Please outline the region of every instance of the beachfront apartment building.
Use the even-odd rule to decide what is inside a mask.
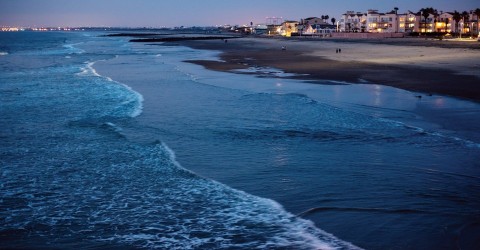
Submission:
[[[380,33],[391,32],[405,32],[403,28],[399,29],[400,27],[404,27],[406,25],[399,25],[399,20],[402,15],[397,15],[394,11],[386,13],[381,13],[376,10],[371,9],[364,13],[360,12],[348,11],[344,14],[342,16],[339,23],[339,32],[376,32]]]
[[[277,33],[283,36],[289,37],[293,34],[291,33],[298,33],[298,29],[299,23],[298,21],[284,21],[277,29]]]
[[[344,14],[342,16],[339,23],[339,32],[376,32],[380,33],[391,32],[405,32],[406,23],[407,15],[399,15],[394,11],[386,13],[381,13],[377,10],[370,9],[365,13],[360,12],[348,11]],[[402,19],[403,21],[402,25],[399,24]],[[413,21],[411,27],[416,23]]]
[[[398,27],[397,32],[406,33],[418,32],[419,31],[421,16],[418,14],[409,11],[406,13],[402,14],[398,14],[397,19],[398,17]]]
[[[360,12],[348,11],[346,13],[342,15],[342,17],[339,22],[339,31],[342,32],[366,32],[367,15],[368,14]]]
[[[476,14],[475,13],[474,11],[470,11],[465,17],[460,20],[456,28],[460,32],[465,34],[469,34],[480,35],[480,16]],[[452,14],[453,16],[453,13],[449,13]]]
[[[379,13],[378,10],[369,10],[367,13],[367,32],[389,33],[398,32],[398,15],[394,12],[383,13]]]
[[[422,12],[416,12],[408,11],[405,13],[397,13],[397,8],[394,10],[384,13],[371,9],[366,12],[347,11],[336,24],[330,24],[324,19],[316,17],[311,17],[303,19],[299,21],[283,21],[283,18],[267,18],[267,29],[266,33],[269,35],[280,35],[288,37],[295,35],[312,35],[327,36],[334,32],[377,33],[428,33],[435,32],[446,33],[469,34],[472,36],[478,36],[480,28],[479,16],[472,10],[467,16],[463,15],[461,19],[455,18],[454,12],[436,12],[425,17]]]
[[[426,20],[423,16],[420,25],[420,32],[439,32],[456,33],[478,35],[480,30],[479,16],[472,11],[466,13],[466,16],[461,15],[457,23],[455,19],[455,12],[441,12],[437,15],[430,15]]]
[[[435,26],[437,32],[451,32],[456,29],[454,29],[454,25],[451,24],[455,22],[453,19],[453,13],[447,12],[443,12],[445,13],[441,13],[437,18]]]
[[[300,24],[299,27],[299,31],[306,35],[327,35],[331,33],[336,31],[336,28],[334,24],[329,24],[327,19],[324,19],[316,17],[311,17],[300,20]]]
[[[362,12],[348,11],[340,18],[338,25],[338,32],[358,32],[381,33],[407,33],[418,32],[422,33],[441,32],[453,33],[472,34],[478,34],[480,27],[479,16],[472,11],[467,16],[463,16],[458,22],[455,20],[453,12],[440,12],[440,14],[429,14],[428,17],[423,16],[421,12],[414,12],[410,11],[400,14],[394,11],[382,13],[377,10],[370,9],[366,13]]]
[[[321,19],[313,17],[312,18],[308,18],[297,21],[285,21],[280,25],[276,26],[272,25],[269,26],[270,32],[267,33],[271,35],[276,34],[281,35],[286,37],[295,36],[300,36],[305,35],[310,36],[317,35],[321,35],[325,36],[331,33],[336,31],[335,25],[327,23]]]

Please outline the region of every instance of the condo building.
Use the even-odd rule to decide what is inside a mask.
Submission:
[[[377,10],[371,9],[366,12],[347,11],[340,19],[338,25],[338,32],[353,32],[386,33],[408,33],[417,32],[424,33],[439,32],[471,34],[478,34],[480,27],[479,17],[471,11],[466,16],[462,16],[457,22],[455,20],[453,12],[442,12],[434,14],[430,14],[426,17],[420,12],[415,13],[411,11],[401,14],[394,11],[382,13]]]

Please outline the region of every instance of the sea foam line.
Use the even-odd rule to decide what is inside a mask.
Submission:
[[[359,250],[362,249],[346,241],[339,239],[333,235],[324,231],[321,229],[316,227],[312,221],[296,216],[285,210],[281,204],[271,199],[255,196],[240,190],[232,188],[215,180],[209,179],[209,181],[219,188],[223,188],[231,190],[248,200],[253,199],[257,203],[261,204],[262,203],[269,206],[277,219],[285,220],[284,226],[288,235],[280,233],[269,242],[260,248],[268,248],[273,246],[278,247],[288,247],[290,242],[286,239],[293,235],[301,239],[305,245],[314,249],[330,250],[341,249]],[[197,174],[183,167],[176,159],[175,152],[162,141],[158,146],[166,153],[169,160],[175,167],[194,175],[198,176]],[[237,218],[240,222],[243,218]],[[235,216],[233,213],[231,216]]]
[[[0,52],[0,56],[3,56],[8,55],[8,52]]]
[[[81,54],[85,53],[85,50],[75,47],[75,45],[83,44],[83,42],[79,43],[69,44],[63,45],[63,47],[73,51],[73,52],[69,54]]]
[[[470,148],[480,148],[480,144],[470,140],[461,138],[456,136],[445,135],[439,132],[431,132],[424,129],[423,128],[405,124],[405,123],[398,121],[391,120],[384,118],[379,118],[379,120],[393,123],[395,126],[399,127],[403,127],[417,132],[426,134],[432,136],[442,138],[460,143]]]
[[[110,82],[123,86],[126,90],[135,96],[135,98],[133,99],[129,99],[121,103],[123,104],[127,104],[136,101],[138,104],[130,115],[130,117],[136,117],[140,115],[143,111],[143,107],[144,97],[140,93],[135,91],[129,86],[123,83],[116,81],[109,77],[103,76],[98,73],[93,66],[97,62],[104,61],[106,60],[97,60],[99,61],[90,62],[88,61],[84,63],[86,63],[86,67],[82,68],[82,72],[78,73],[77,74],[77,75],[84,76],[93,76],[103,78]]]
[[[107,77],[107,79],[123,86],[124,87],[133,94],[135,95],[135,98],[138,102],[138,104],[134,111],[129,115],[132,117],[136,117],[140,115],[143,111],[143,107],[144,97],[140,93],[135,91],[129,86],[125,84],[117,82],[118,81],[113,81],[111,78]],[[127,103],[130,101],[126,101],[123,103]]]

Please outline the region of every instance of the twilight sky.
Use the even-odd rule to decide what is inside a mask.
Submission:
[[[286,0],[0,0],[0,26],[24,26],[37,27],[46,26],[50,27],[65,26],[101,26],[144,27],[204,26],[230,24],[265,23],[265,17],[282,17],[289,20],[298,20],[306,17],[326,15],[339,19],[340,15],[348,10],[360,11],[364,12],[368,9],[377,9],[382,12],[390,11],[395,7],[399,8],[400,13],[410,10],[415,12],[424,7],[432,7],[439,10],[448,11],[468,11],[480,7],[480,1],[476,0],[371,0],[343,0],[339,1],[331,0],[302,0],[298,1]]]

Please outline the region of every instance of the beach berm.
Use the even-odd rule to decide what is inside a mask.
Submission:
[[[385,85],[426,94],[438,94],[473,100],[480,101],[480,43],[473,41],[437,41],[418,38],[373,39],[365,40],[313,39],[309,38],[289,39],[249,38],[234,39],[227,44],[217,40],[182,41],[178,44],[198,49],[221,50],[221,61],[199,60],[193,60],[188,62],[199,64],[211,70],[230,71],[252,67],[271,67],[280,69],[287,73],[293,73],[291,77],[316,82],[324,82],[324,80],[342,81],[350,83],[369,83]]]

